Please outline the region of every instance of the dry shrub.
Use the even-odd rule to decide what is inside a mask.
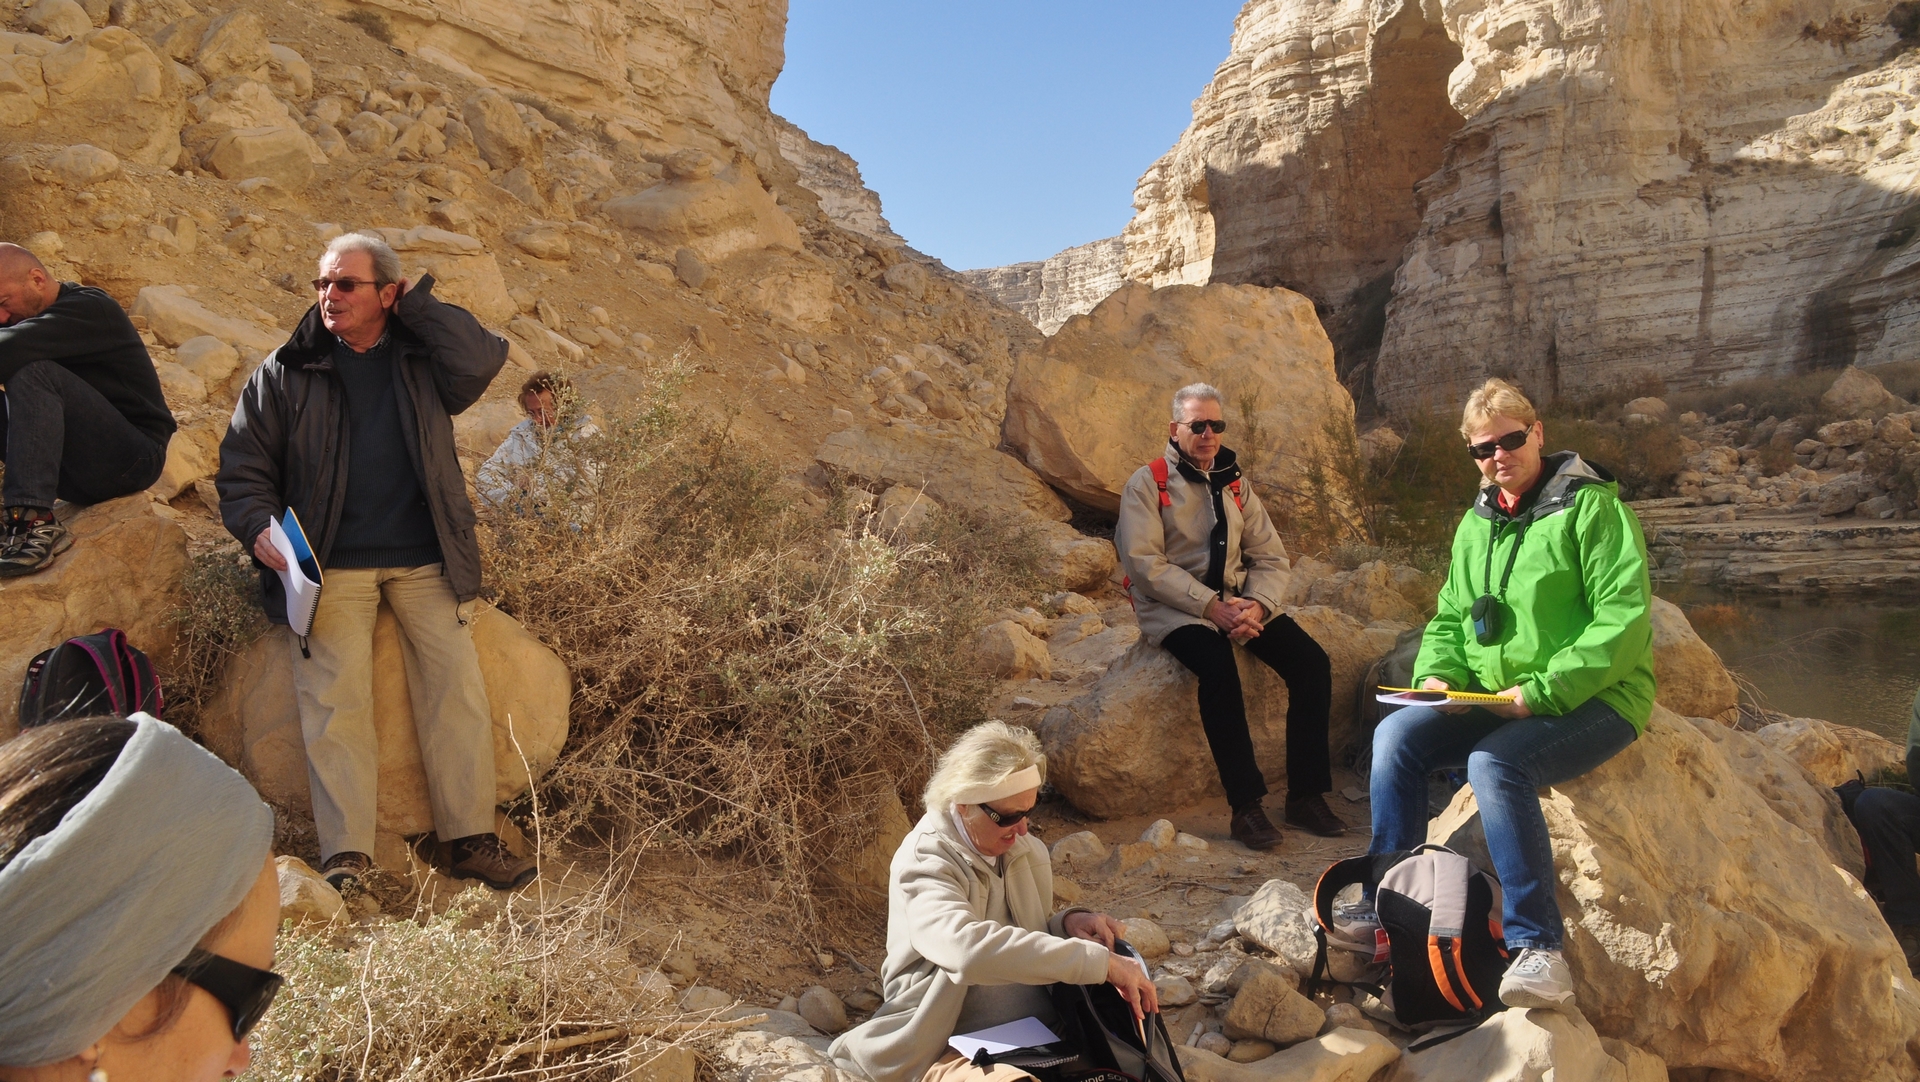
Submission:
[[[225,662],[251,644],[269,626],[259,604],[258,577],[235,544],[193,557],[183,585],[184,606],[171,614],[178,636],[172,655],[161,660],[168,721],[192,734],[200,713],[216,689]]]
[[[1544,422],[1548,452],[1571,448],[1588,462],[1605,467],[1618,479],[1622,500],[1658,498],[1670,495],[1684,461],[1678,428],[1669,423],[1627,426],[1618,422],[1606,422],[1566,417],[1547,417]]]
[[[1753,621],[1747,610],[1735,605],[1726,603],[1713,603],[1695,606],[1685,611],[1688,621],[1696,631],[1729,631],[1745,627]]]
[[[563,901],[530,897],[500,900],[479,886],[466,891],[441,915],[291,929],[277,939],[275,968],[287,978],[286,986],[253,1036],[253,1067],[247,1076],[275,1080],[426,1082],[457,1078],[614,1079],[631,1077],[694,1026],[665,1018],[665,1004],[640,987],[648,975],[632,963],[614,890],[606,883]],[[554,1044],[590,1035],[601,1038],[556,1050]]]
[[[867,531],[864,492],[811,502],[779,481],[719,420],[678,407],[679,369],[652,373],[652,396],[602,420],[600,434],[549,447],[530,473],[544,478],[545,504],[489,511],[486,551],[501,605],[559,653],[575,675],[572,732],[560,762],[543,785],[556,832],[622,859],[657,837],[674,837],[699,850],[740,856],[770,868],[803,922],[812,922],[814,887],[832,880],[826,872],[867,842],[865,831],[844,829],[880,787],[913,792],[952,732],[982,719],[989,681],[974,663],[974,636],[987,613],[1035,590],[1033,540],[1002,521],[943,512],[914,540]]]
[[[1457,420],[1442,414],[1417,414],[1404,421],[1403,445],[1385,461],[1369,462],[1356,450],[1346,461],[1346,483],[1356,495],[1356,506],[1372,548],[1354,551],[1346,560],[1385,558],[1399,559],[1430,570],[1446,566],[1455,528],[1474,500],[1481,479],[1457,431]]]

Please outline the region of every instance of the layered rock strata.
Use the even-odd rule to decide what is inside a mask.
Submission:
[[[814,140],[803,130],[785,119],[776,117],[775,121],[780,153],[799,173],[798,182],[819,198],[821,209],[836,225],[876,242],[895,245],[905,243],[885,219],[879,195],[865,185],[857,161],[840,149]]]
[[[1070,248],[1044,260],[960,272],[963,281],[1024,316],[1043,333],[1051,335],[1071,317],[1090,312],[1125,282],[1126,247],[1123,238],[1113,237]]]

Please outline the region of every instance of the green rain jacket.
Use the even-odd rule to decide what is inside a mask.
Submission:
[[[1650,589],[1645,540],[1636,514],[1619,499],[1613,475],[1567,450],[1544,457],[1547,479],[1531,500],[1510,517],[1497,503],[1498,487],[1485,487],[1456,532],[1448,578],[1439,595],[1436,614],[1424,634],[1415,669],[1415,684],[1435,676],[1457,689],[1500,691],[1518,684],[1533,715],[1563,716],[1597,696],[1643,732],[1651,715],[1656,690],[1651,646]],[[1493,645],[1479,645],[1470,613],[1476,599],[1487,592],[1501,597],[1501,632]],[[1510,556],[1513,560],[1511,579],[1500,589]],[[1487,582],[1490,547],[1492,585]]]

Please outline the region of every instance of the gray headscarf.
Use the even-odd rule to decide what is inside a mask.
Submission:
[[[211,928],[239,906],[259,876],[273,844],[273,814],[242,776],[173,727],[146,714],[134,714],[137,729],[98,786],[66,814],[56,829],[29,842],[0,872],[0,1065],[34,1067],[71,1058],[102,1037],[176,966]]]

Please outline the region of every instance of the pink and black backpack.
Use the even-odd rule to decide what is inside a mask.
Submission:
[[[19,723],[22,729],[64,720],[104,714],[126,715],[143,711],[157,718],[164,714],[164,701],[158,678],[147,655],[129,643],[123,630],[108,628],[96,633],[75,637],[37,655],[28,665],[19,701]]]

